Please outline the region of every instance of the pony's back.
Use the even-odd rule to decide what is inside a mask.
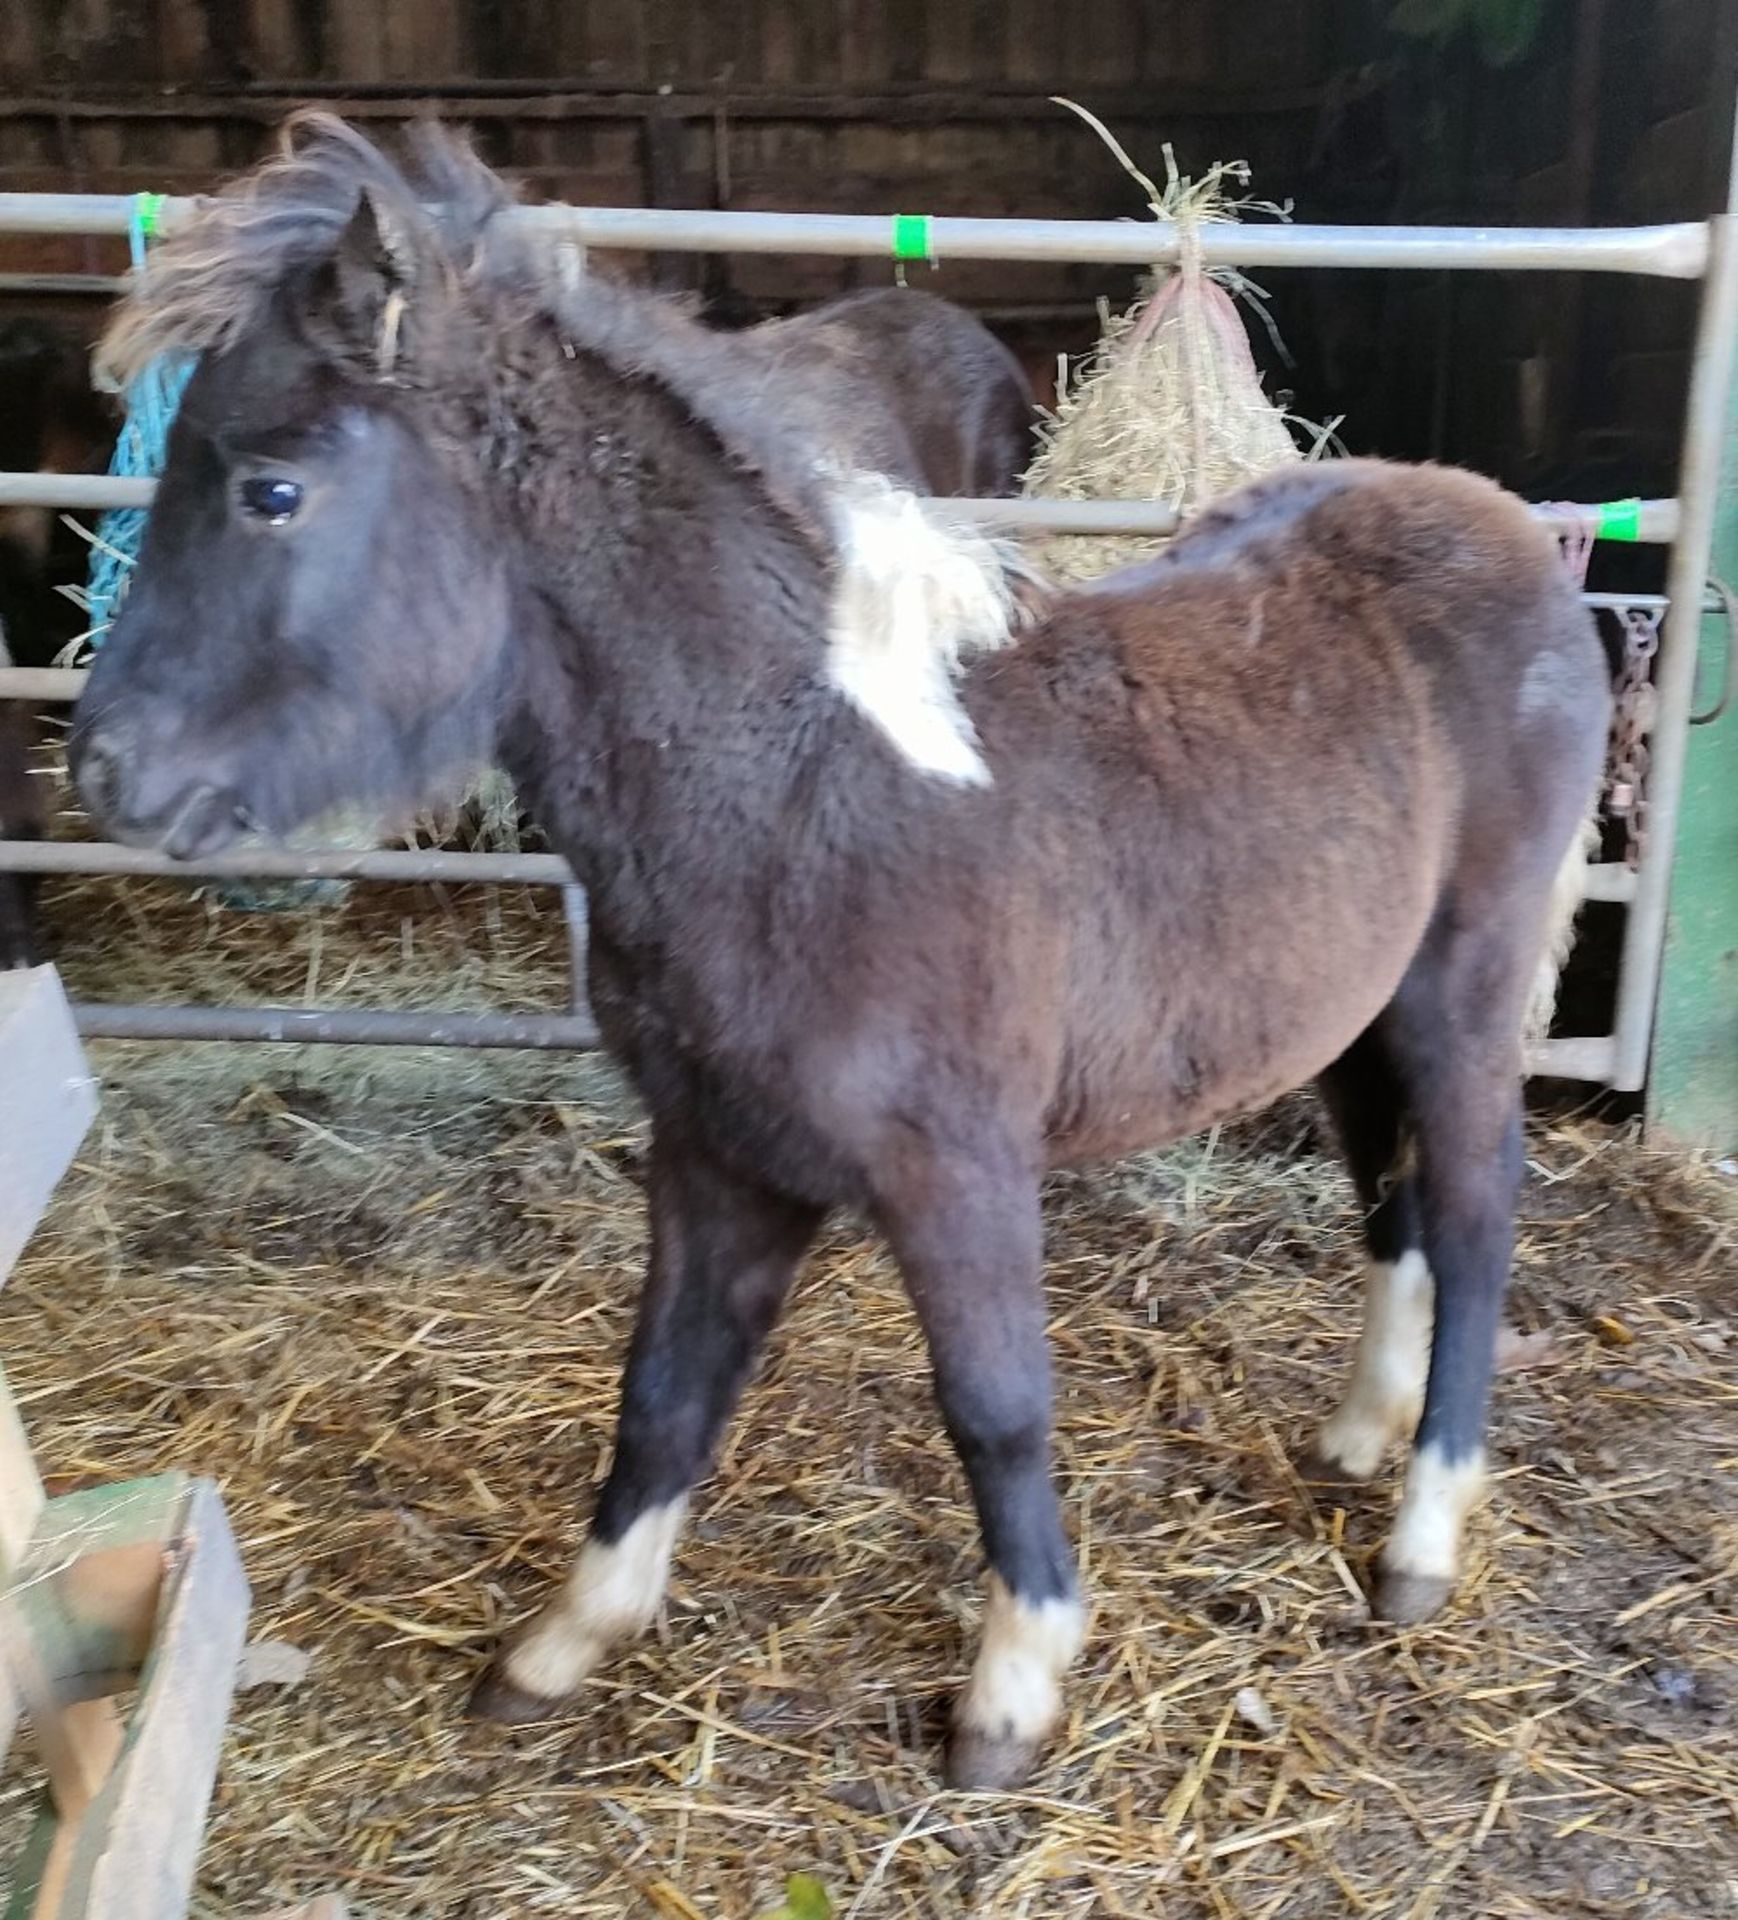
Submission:
[[[770,401],[793,414],[842,465],[879,472],[922,493],[958,497],[1007,497],[1015,493],[1031,453],[1036,403],[1018,359],[974,315],[942,298],[913,289],[887,288],[852,293],[794,318],[766,323],[741,336],[744,352],[766,367]]]

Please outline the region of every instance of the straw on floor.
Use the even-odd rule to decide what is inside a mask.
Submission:
[[[0,1303],[0,1347],[53,1486],[186,1465],[223,1481],[256,1593],[255,1634],[312,1655],[305,1678],[240,1697],[201,1873],[201,1914],[246,1915],[333,1886],[376,1920],[639,1915],[730,1920],[779,1910],[788,1873],[815,1875],[838,1913],[859,1916],[1495,1916],[1728,1914],[1738,1866],[1738,1319],[1738,1181],[1573,1115],[1536,1123],[1516,1274],[1517,1364],[1498,1387],[1492,1497],[1454,1610],[1417,1632],[1371,1624],[1360,1585],[1396,1494],[1390,1482],[1338,1504],[1299,1485],[1288,1460],[1343,1379],[1356,1323],[1354,1208],[1307,1100],[1173,1152],[1050,1184],[1060,1474],[1098,1611],[1052,1758],[1029,1792],[1005,1800],[944,1795],[934,1771],[946,1693],[959,1682],[982,1587],[965,1490],[931,1407],[923,1353],[891,1268],[865,1235],[842,1223],[812,1263],[695,1512],[659,1630],[602,1675],[573,1721],[518,1732],[466,1724],[461,1703],[491,1641],[559,1576],[607,1457],[616,1375],[643,1251],[643,1123],[605,1066],[582,1059],[107,1046],[96,1050],[105,1110],[45,1229]],[[88,882],[51,891],[73,989],[93,998],[160,992],[560,1003],[565,965],[553,902],[461,889],[445,903],[360,887],[338,912],[218,920],[174,890]],[[29,1776],[11,1775],[0,1808],[5,1842],[22,1830]]]

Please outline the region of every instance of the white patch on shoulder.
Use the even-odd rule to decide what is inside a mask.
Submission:
[[[1453,1580],[1458,1575],[1465,1521],[1481,1497],[1485,1483],[1485,1461],[1482,1449],[1457,1462],[1449,1462],[1433,1444],[1414,1453],[1407,1473],[1403,1497],[1390,1538],[1381,1558],[1384,1570],[1391,1574]]]
[[[992,1575],[980,1647],[968,1685],[955,1706],[955,1721],[962,1728],[991,1739],[1038,1740],[1054,1723],[1061,1706],[1060,1679],[1079,1652],[1085,1635],[1086,1607],[1075,1597],[1054,1598],[1035,1603],[1016,1598],[999,1577]]]
[[[962,655],[1006,645],[1013,632],[1013,606],[1001,547],[971,526],[943,524],[918,497],[876,476],[856,475],[843,484],[836,521],[841,563],[828,639],[827,678],[884,732],[905,759],[926,773],[967,785],[991,784],[973,727],[959,700],[954,681]]]
[[[1433,1282],[1423,1252],[1409,1248],[1396,1263],[1371,1262],[1366,1274],[1364,1320],[1345,1397],[1317,1434],[1316,1453],[1358,1481],[1375,1476],[1389,1443],[1412,1434],[1420,1415],[1427,1380],[1433,1316]]]
[[[561,1593],[505,1653],[504,1672],[513,1685],[543,1699],[557,1699],[574,1692],[597,1666],[612,1645],[639,1632],[653,1617],[664,1593],[671,1556],[688,1504],[685,1496],[641,1515],[614,1544],[586,1541]]]

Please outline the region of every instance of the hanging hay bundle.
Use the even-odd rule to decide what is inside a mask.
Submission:
[[[1117,316],[1102,308],[1102,335],[1092,352],[1061,375],[1057,408],[1041,430],[1041,448],[1023,480],[1026,497],[1066,500],[1148,500],[1173,506],[1183,515],[1263,473],[1323,452],[1330,433],[1293,420],[1263,389],[1234,293],[1260,308],[1261,291],[1233,272],[1203,266],[1200,230],[1203,223],[1228,221],[1251,209],[1282,215],[1281,209],[1232,194],[1249,183],[1243,163],[1215,164],[1198,181],[1179,174],[1170,147],[1164,149],[1168,182],[1163,190],[1141,172],[1096,117],[1062,100],[1094,128],[1145,193],[1155,218],[1176,225],[1180,257],[1176,268],[1156,268],[1132,306]],[[1144,537],[1052,536],[1037,545],[1037,559],[1058,580],[1085,580],[1158,551],[1163,541]],[[1304,431],[1306,447],[1293,434],[1294,424]]]

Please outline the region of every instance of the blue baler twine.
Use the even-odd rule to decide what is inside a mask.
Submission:
[[[116,477],[157,477],[163,471],[170,428],[195,362],[191,356],[162,356],[146,365],[125,389],[126,416],[107,470]],[[99,647],[122,599],[139,553],[148,512],[144,507],[108,510],[99,521],[91,554],[88,584],[90,642]],[[145,271],[148,245],[158,226],[164,195],[136,194],[129,221],[129,244],[134,274]]]

